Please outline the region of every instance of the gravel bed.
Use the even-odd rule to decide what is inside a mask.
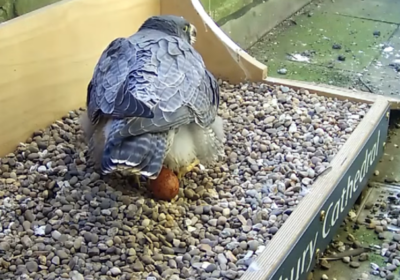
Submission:
[[[101,178],[87,162],[86,149],[79,141],[82,136],[77,117],[83,111],[74,111],[44,130],[38,131],[25,143],[21,143],[15,152],[1,159],[0,180],[0,279],[93,279],[97,280],[106,279],[238,279],[254,259],[262,252],[304,195],[308,193],[316,176],[324,170],[369,109],[369,105],[320,97],[305,90],[295,91],[287,87],[272,87],[265,84],[243,84],[236,86],[221,82],[222,99],[220,114],[226,121],[226,148],[227,160],[211,167],[197,168],[186,176],[177,197],[171,202],[154,200],[145,187],[140,189],[133,187],[134,179],[115,176]]]

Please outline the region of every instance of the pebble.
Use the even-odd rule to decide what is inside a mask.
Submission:
[[[224,210],[223,208],[222,214],[223,216],[228,217],[230,216],[230,209],[229,208],[225,208]]]
[[[69,276],[71,279],[72,280],[85,280],[84,276],[82,274],[75,270],[74,270],[70,272],[69,271]]]
[[[249,250],[254,251],[256,251],[260,245],[258,241],[256,240],[252,240],[247,243],[249,248]]]
[[[365,261],[369,259],[369,257],[367,253],[364,253],[360,254],[360,255],[358,259],[360,262]]]
[[[135,271],[140,272],[144,270],[144,265],[143,267],[142,261],[141,263],[138,259],[133,265],[132,267]]]
[[[379,37],[381,34],[382,33],[378,30],[377,30],[373,32],[373,34],[375,37]]]
[[[120,268],[116,267],[112,267],[110,270],[111,275],[116,276],[121,274],[122,273]]]
[[[387,279],[385,280],[394,280],[395,279],[395,275],[392,273],[388,273],[390,274],[387,274],[385,278]]]
[[[350,267],[355,268],[356,268],[360,267],[360,263],[356,261],[353,261],[349,263]]]
[[[58,240],[59,240],[60,236],[61,238],[61,233],[56,230],[54,231],[53,231],[51,235],[52,235],[53,239]]]
[[[392,271],[396,270],[397,268],[397,266],[392,264],[389,264],[386,268],[387,270]]]
[[[337,50],[342,49],[342,46],[339,44],[336,43],[332,45],[332,48]]]
[[[51,261],[53,264],[58,265],[60,264],[60,257],[58,256],[54,256]]]
[[[286,68],[282,68],[278,70],[277,73],[282,75],[286,75],[287,73],[287,69]]]
[[[69,257],[66,251],[62,250],[60,250],[56,251],[57,256],[61,259],[61,260],[66,259]]]
[[[6,252],[10,250],[10,244],[7,242],[1,242],[0,245],[0,251],[4,251]]]
[[[33,273],[31,272],[37,272],[39,268],[39,265],[34,261],[28,261],[26,264],[26,268],[29,272]]]
[[[183,180],[181,189],[176,199],[170,202],[155,200],[145,188],[134,188],[131,178],[120,176],[100,176],[87,157],[87,146],[80,141],[82,134],[78,119],[83,110],[71,111],[47,128],[34,132],[24,145],[19,145],[15,151],[0,160],[0,181],[9,184],[8,189],[0,189],[0,195],[3,199],[1,211],[0,253],[5,252],[11,256],[23,255],[23,258],[9,258],[6,266],[0,266],[0,274],[6,279],[12,279],[16,273],[29,272],[32,279],[43,279],[101,280],[110,278],[137,279],[135,274],[141,274],[142,279],[239,279],[253,260],[268,248],[266,244],[276,233],[312,185],[317,174],[326,167],[369,109],[370,105],[337,100],[316,95],[304,90],[294,90],[286,86],[274,86],[258,83],[229,84],[221,81],[221,100],[219,113],[225,120],[227,141],[225,146],[226,160],[203,168],[195,167]],[[280,69],[281,74],[287,74],[287,69]]]

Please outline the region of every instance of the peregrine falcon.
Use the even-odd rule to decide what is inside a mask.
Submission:
[[[199,163],[210,164],[225,156],[224,149],[225,138],[222,119],[217,115],[220,99],[219,85],[216,79],[207,69],[201,56],[192,46],[196,40],[196,28],[182,17],[170,15],[149,17],[135,34],[127,38],[118,38],[112,41],[103,52],[96,66],[87,90],[86,113],[81,118],[81,124],[88,147],[88,152],[96,167],[104,175],[116,170],[121,172],[153,179],[157,178],[163,166],[176,172],[179,179]]]

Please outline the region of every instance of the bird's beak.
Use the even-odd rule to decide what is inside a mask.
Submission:
[[[197,30],[195,26],[191,24],[190,25],[190,43],[193,44],[195,43],[197,36]]]

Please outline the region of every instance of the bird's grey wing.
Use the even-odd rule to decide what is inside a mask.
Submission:
[[[180,39],[172,37],[156,38],[152,44],[142,45],[151,56],[149,60],[156,64],[157,77],[152,77],[151,82],[147,84],[147,92],[151,92],[152,98],[158,100],[152,110],[153,114],[153,118],[132,118],[124,128],[120,131],[121,136],[138,135],[149,132],[161,132],[194,122],[198,123],[201,127],[207,127],[214,121],[219,104],[219,86],[217,80],[206,68],[202,58],[192,46]],[[141,100],[145,97],[136,96]]]
[[[93,76],[88,86],[87,93],[87,107],[90,120],[93,124],[97,123],[100,115],[106,115],[118,118],[135,117],[149,118],[154,116],[151,109],[146,103],[139,99],[133,94],[140,83],[145,78],[137,73],[136,69],[140,68],[142,73],[146,73],[146,68],[140,62],[140,53],[135,45],[125,38],[117,38],[111,42],[103,52],[95,68]]]
[[[196,121],[200,126],[205,127],[209,127],[214,121],[217,114],[218,109],[220,101],[220,90],[219,85],[217,81],[213,75],[205,68],[205,81],[201,85],[199,92],[203,94],[196,98],[193,102],[192,108],[195,112],[196,117]]]

